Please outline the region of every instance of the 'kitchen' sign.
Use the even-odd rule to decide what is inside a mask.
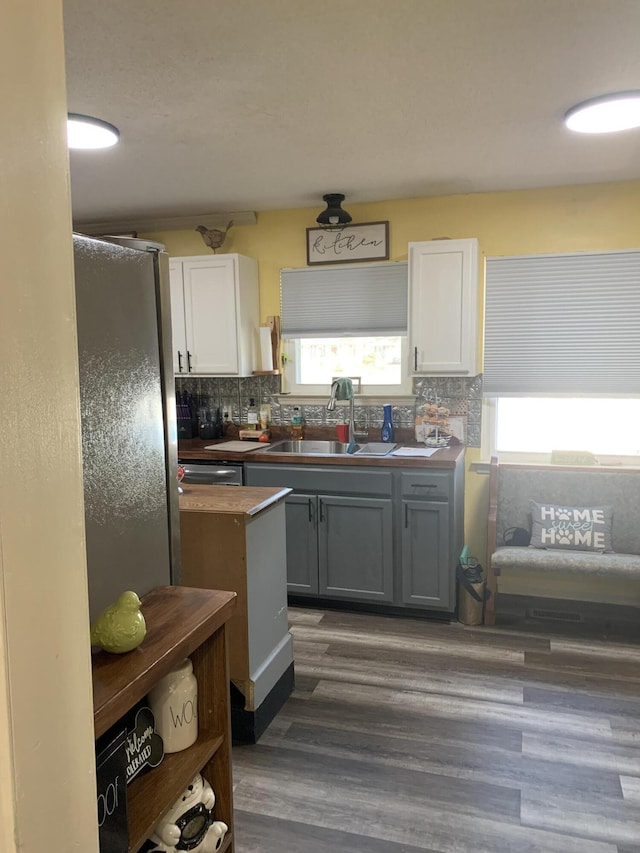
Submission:
[[[341,226],[316,227],[307,229],[307,265],[334,264],[372,260],[389,260],[389,248],[388,237],[389,223],[385,221]]]

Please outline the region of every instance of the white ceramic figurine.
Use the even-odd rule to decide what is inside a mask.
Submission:
[[[228,827],[224,822],[213,819],[213,808],[215,804],[215,795],[209,783],[199,773],[186,789],[181,797],[163,817],[156,826],[151,837],[143,849],[149,853],[170,853],[176,849],[192,851],[199,853],[214,853],[220,849]]]

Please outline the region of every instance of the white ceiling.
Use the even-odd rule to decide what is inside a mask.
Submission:
[[[203,212],[252,211],[322,206],[323,193],[344,192],[349,203],[640,178],[640,130],[598,137],[574,135],[561,124],[565,111],[578,101],[612,91],[640,89],[640,0],[197,0],[64,0],[69,111],[95,115],[120,127],[121,144],[103,152],[71,152],[72,196],[75,222],[195,215]]]

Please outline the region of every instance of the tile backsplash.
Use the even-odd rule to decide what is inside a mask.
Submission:
[[[260,375],[247,377],[176,377],[176,390],[191,393],[198,413],[201,417],[207,410],[213,415],[217,408],[228,410],[233,424],[245,424],[250,398],[254,398],[256,405],[270,403],[272,422],[276,425],[288,425],[291,421],[293,405],[280,396],[280,375]],[[465,445],[480,447],[481,418],[482,375],[472,377],[420,377],[413,380],[414,404],[393,404],[393,420],[397,427],[412,428],[417,414],[425,402],[433,402],[436,394],[441,405],[450,410],[450,416],[462,419],[464,426]],[[316,426],[333,426],[344,421],[347,410],[340,403],[332,413],[325,408],[330,395],[327,390],[327,401],[300,404],[305,423]],[[357,429],[381,428],[383,421],[383,405],[362,405],[356,398],[354,412]]]

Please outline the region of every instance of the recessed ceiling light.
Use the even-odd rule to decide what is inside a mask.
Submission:
[[[630,91],[603,96],[585,101],[571,108],[566,114],[564,120],[569,129],[583,133],[607,133],[634,128],[640,126],[640,91]]]
[[[68,148],[73,149],[97,149],[109,147],[115,145],[119,139],[119,132],[116,127],[104,121],[88,116],[72,113],[68,113],[67,128]]]

